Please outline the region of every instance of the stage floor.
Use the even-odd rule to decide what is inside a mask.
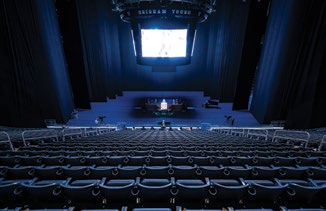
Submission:
[[[91,105],[92,109],[88,110],[78,110],[78,118],[71,119],[67,122],[66,126],[99,126],[95,123],[95,119],[99,116],[105,116],[103,125],[115,125],[120,123],[124,123],[128,126],[157,126],[160,121],[170,122],[172,127],[191,126],[195,127],[199,126],[203,123],[209,123],[215,126],[228,126],[226,120],[225,116],[231,116],[235,119],[234,126],[239,127],[259,127],[261,126],[249,111],[232,111],[232,103],[219,103],[219,108],[204,108],[202,105],[210,98],[204,96],[203,92],[199,91],[152,91],[148,92],[142,91],[125,91],[122,96],[118,96],[117,99],[110,99],[106,102],[92,102]],[[190,109],[185,112],[176,113],[171,116],[157,116],[153,113],[149,113],[140,109],[136,102],[141,98],[148,98],[146,97],[161,98],[167,98],[180,97],[188,99]]]

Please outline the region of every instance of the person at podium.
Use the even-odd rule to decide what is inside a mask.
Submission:
[[[167,103],[165,99],[163,99],[160,105],[160,109],[163,110],[167,110],[168,108],[168,107]]]

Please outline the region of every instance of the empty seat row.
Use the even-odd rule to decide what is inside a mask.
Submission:
[[[0,177],[7,179],[24,179],[37,177],[43,179],[64,179],[68,177],[71,177],[75,179],[96,179],[104,177],[120,179],[141,177],[142,178],[167,178],[171,177],[192,179],[199,178],[226,178],[233,179],[241,177],[247,179],[271,179],[275,178],[286,179],[305,179],[309,178],[316,179],[326,179],[326,168],[318,167],[301,167],[258,166],[196,166],[175,166],[171,165],[163,166],[123,166],[117,165],[119,166],[27,166],[5,167],[0,167]]]
[[[127,206],[123,206],[120,208],[121,207],[115,208],[105,208],[81,209],[75,208],[77,207],[60,208],[46,209],[48,208],[30,209],[27,210],[32,211],[78,211],[76,210],[85,211],[175,211],[229,211],[325,211],[326,209],[320,208],[302,208],[292,209],[285,206],[282,206],[270,208],[238,208],[230,207],[224,208],[218,209],[220,208],[208,209],[202,209],[188,208],[180,206],[175,206],[175,209],[168,207],[139,207],[131,206],[130,208]],[[27,209],[20,207],[15,207],[17,208],[9,209],[0,209],[0,211],[24,211]]]
[[[325,205],[326,191],[326,180],[281,180],[277,179],[271,180],[246,180],[241,178],[237,179],[176,179],[172,178],[158,179],[146,178],[142,179],[138,178],[134,179],[109,179],[105,178],[93,180],[77,180],[70,178],[63,180],[39,180],[36,178],[28,180],[0,180],[0,202],[4,204],[8,202],[13,201],[24,203],[38,203],[51,202],[55,201],[59,204],[65,204],[69,199],[72,203],[86,201],[96,203],[139,203],[156,202],[178,204],[192,202],[210,204],[220,204],[229,205],[238,203],[251,204],[263,204],[265,205],[277,203],[285,205],[298,203],[305,199],[305,204],[321,205]]]
[[[174,156],[0,156],[0,165],[4,166],[27,165],[95,165],[99,166],[108,165],[113,166],[118,165],[143,166],[141,165],[158,166],[165,166],[170,164],[175,165],[210,165],[216,166],[217,165],[250,165],[267,166],[271,165],[282,166],[293,166],[297,165],[306,166],[321,166],[326,164],[326,157],[313,157],[309,158],[301,157],[247,157],[229,156],[225,157],[211,156],[184,156],[180,157]]]
[[[240,146],[236,143],[242,143],[241,147],[251,146],[255,145],[263,147],[267,146],[276,147],[282,147],[283,143],[274,142],[262,140],[254,140],[250,139],[240,140],[233,140],[232,138],[228,137],[224,139],[218,139],[214,138],[208,139],[188,140],[178,139],[170,140],[166,139],[160,140],[135,140],[125,139],[111,140],[103,139],[102,140],[103,136],[92,137],[93,140],[90,140],[83,138],[76,140],[72,140],[44,143],[40,142],[39,145],[42,146],[87,146],[97,146],[102,147],[111,146],[115,147],[120,146],[124,146],[129,147],[138,146],[149,147],[147,146],[162,147],[169,147],[173,148],[180,147],[189,147],[202,145],[207,146],[226,147],[224,146],[235,147]],[[94,140],[97,140],[95,143]]]
[[[254,151],[251,150],[247,151],[243,150],[231,151],[208,149],[210,150],[197,150],[193,151],[187,150],[145,150],[141,151],[137,150],[122,150],[110,151],[103,149],[97,150],[93,149],[88,151],[86,150],[74,150],[70,151],[60,150],[53,151],[49,150],[35,151],[30,150],[10,151],[0,151],[0,157],[20,155],[21,156],[85,156],[205,156],[214,156],[225,157],[229,156],[252,157],[256,156],[261,157],[303,157],[307,158],[314,157],[326,157],[326,152],[317,152],[295,151],[275,151],[271,150],[261,151],[256,150]]]
[[[240,147],[238,146],[233,147],[210,145],[212,146],[201,144],[196,144],[196,146],[180,146],[176,147],[168,146],[157,146],[153,145],[143,146],[136,145],[132,146],[126,146],[122,144],[121,146],[84,146],[83,147],[81,143],[80,146],[60,146],[62,145],[54,146],[33,146],[21,147],[20,150],[24,150],[41,151],[45,150],[48,151],[127,151],[132,150],[143,151],[147,151],[151,150],[158,151],[170,150],[175,151],[185,150],[190,151],[203,151],[201,150],[210,151],[268,151],[272,151],[270,150],[279,151],[297,151],[308,152],[312,151],[312,148],[294,148],[290,146],[281,146],[277,147],[266,144],[266,146],[255,146],[257,145],[245,146]]]

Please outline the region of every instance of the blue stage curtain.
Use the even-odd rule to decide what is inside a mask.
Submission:
[[[267,20],[268,20],[268,11],[270,0],[264,0],[260,1],[250,1],[250,10],[248,18],[243,49],[242,54],[237,83],[235,95],[232,110],[248,110],[250,96],[251,92],[257,65],[260,58],[261,51],[262,45],[262,39],[265,32]]]
[[[85,67],[89,92],[91,101],[106,101],[107,97],[113,98],[121,92],[121,73],[120,50],[118,32],[118,22],[121,21],[117,13],[111,12],[111,2],[106,0],[78,0],[76,3],[78,17],[83,50]]]
[[[221,101],[228,102],[233,102],[236,88],[238,72],[241,60],[245,32],[250,5],[250,1],[242,2],[244,1],[226,0],[216,1],[216,11],[208,20],[209,27],[208,40],[207,69],[210,73],[208,81],[209,85],[207,92],[208,95]]]
[[[303,13],[304,20],[301,26],[302,33],[300,37],[300,46],[295,58],[293,73],[283,83],[288,84],[287,99],[286,128],[294,129],[301,128],[311,128],[326,127],[326,38],[326,1],[318,0],[310,1],[306,0],[303,6],[305,9],[305,13]]]
[[[280,0],[271,1],[270,16],[268,21],[264,43],[256,80],[251,111],[260,123],[269,123],[273,120],[286,120],[286,126],[289,128],[306,128],[315,127],[317,122],[326,122],[320,119],[326,112],[318,108],[321,104],[325,106],[325,102],[322,98],[325,88],[325,83],[321,82],[325,78],[319,78],[323,73],[325,66],[321,63],[325,57],[325,25],[325,1],[293,0],[284,1]],[[314,115],[317,109],[320,116]]]
[[[55,2],[58,18],[60,29],[62,36],[63,44],[68,67],[72,90],[73,91],[75,107],[83,109],[90,109],[91,107],[89,93],[86,76],[84,64],[83,49],[81,39],[77,13],[76,6],[76,2],[69,0],[56,0]]]
[[[269,18],[264,39],[264,43],[255,81],[253,99],[251,107],[251,111],[260,123],[268,123],[272,120],[283,119],[278,115],[273,114],[271,108],[275,97],[279,98],[279,96],[275,96],[279,83],[280,75],[282,71],[288,71],[287,66],[292,64],[288,59],[289,53],[295,49],[290,49],[291,44],[296,48],[297,44],[293,40],[297,40],[296,33],[290,33],[294,28],[298,29],[298,23],[296,23],[289,18],[293,16],[293,7],[295,7],[295,0],[283,1],[276,1],[271,2]]]
[[[0,3],[0,24],[1,48],[0,53],[1,65],[1,76],[0,80],[1,88],[1,113],[0,124],[10,126],[33,127],[39,127],[44,126],[44,119],[54,119],[62,123],[68,120],[74,107],[68,74],[61,42],[60,36],[54,4],[52,0],[27,0],[23,1],[15,0],[2,0]]]

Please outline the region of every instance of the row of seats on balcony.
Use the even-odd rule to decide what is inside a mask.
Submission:
[[[36,139],[35,141],[28,140],[41,146],[43,145],[48,146],[65,146],[96,145],[102,147],[113,145],[114,146],[128,146],[132,147],[137,146],[142,146],[146,147],[150,146],[165,147],[176,147],[183,146],[188,147],[205,145],[210,146],[222,147],[224,146],[239,147],[239,142],[243,146],[247,147],[254,146],[264,147],[268,146],[273,147],[281,147],[285,145],[289,146],[293,146],[295,144],[300,147],[300,141],[295,142],[294,140],[282,142],[282,143],[263,140],[255,140],[247,138],[242,138],[240,139],[236,137],[226,137],[222,139],[217,138],[207,139],[209,140],[201,139],[196,140],[178,139],[167,139],[169,138],[159,139],[142,140],[134,139],[108,139],[104,136],[94,136],[91,141],[89,137],[83,137],[79,139],[65,139],[64,143],[63,141],[55,142],[56,141],[48,142]]]
[[[110,146],[104,147],[88,146],[82,147],[84,146],[51,146],[53,147],[47,146],[33,146],[23,147],[18,150],[42,151],[131,151],[135,150],[140,151],[150,151],[148,150],[157,151],[188,151],[282,151],[286,152],[289,151],[293,151],[310,152],[315,150],[312,148],[294,148],[290,146],[277,147],[269,146],[268,145],[264,147],[254,146],[246,147],[239,144],[239,146],[232,147],[228,146],[218,147],[201,145],[188,147],[184,146],[182,147],[160,146],[141,146],[137,145],[130,147],[124,145],[120,146]]]
[[[28,179],[36,177],[43,179],[64,179],[68,177],[71,177],[75,179],[96,179],[104,177],[116,179],[134,178],[138,177],[143,178],[167,178],[171,177],[192,179],[209,177],[210,178],[218,178],[233,179],[241,177],[247,179],[271,179],[275,178],[286,179],[305,179],[309,178],[316,179],[326,179],[326,167],[307,167],[265,166],[196,166],[175,166],[171,165],[167,166],[118,166],[27,166],[5,167],[0,167],[0,177],[7,179]]]
[[[0,151],[0,157],[13,156],[180,156],[178,157],[187,156],[211,156],[226,157],[230,156],[251,157],[302,157],[306,158],[317,157],[326,157],[326,151],[277,151],[271,150],[261,151],[257,150],[253,151],[240,150],[236,151],[214,150],[213,149],[207,150],[156,150],[145,150],[141,151],[137,150],[118,150],[114,151],[98,150],[93,148],[90,150],[74,150],[70,151],[64,150],[53,151],[43,150],[37,151],[27,150],[13,151],[9,150],[5,151]]]
[[[70,138],[66,137],[64,142],[68,142],[72,144],[79,144],[80,140],[84,143],[91,143],[95,141],[99,144],[113,143],[120,144],[127,143],[131,144],[135,144],[140,143],[144,145],[153,144],[167,144],[176,145],[180,144],[184,145],[201,144],[206,144],[204,143],[213,144],[227,145],[228,144],[235,145],[240,142],[245,145],[249,145],[258,144],[263,146],[268,144],[277,146],[278,145],[286,143],[297,144],[304,140],[288,139],[290,140],[275,140],[272,143],[271,140],[260,140],[244,137],[239,137],[228,135],[221,137],[216,133],[212,132],[212,136],[208,138],[203,137],[199,137],[195,139],[180,137],[166,137],[168,136],[160,137],[150,137],[146,136],[138,137],[137,136],[125,137],[124,136],[117,138],[111,136],[116,132],[111,133],[99,136],[95,136],[75,138],[75,137]],[[54,145],[57,143],[50,140],[46,141],[42,141],[42,139],[35,138],[35,141],[38,141],[40,143],[44,143],[46,142]]]
[[[226,139],[230,134],[222,134],[215,131],[199,130],[188,131],[172,130],[174,131],[168,130],[130,130],[119,130],[117,131],[113,131],[109,133],[101,135],[100,139],[109,141],[112,140],[119,140],[123,139],[144,141],[149,140],[171,139],[172,140],[192,140],[196,141],[197,140],[221,139]],[[93,140],[92,136],[85,137],[82,138],[89,140]],[[235,138],[239,139],[245,139],[248,137],[241,137],[235,136]],[[69,136],[69,133],[64,133],[61,135]],[[74,131],[74,135],[78,134],[78,131]]]
[[[158,143],[163,141],[167,143],[181,142],[182,143],[203,142],[211,142],[211,141],[224,143],[231,142],[236,142],[241,141],[249,143],[248,144],[254,140],[249,138],[243,137],[234,137],[230,140],[228,135],[221,134],[214,132],[210,131],[206,134],[204,134],[198,130],[196,132],[186,131],[184,134],[180,131],[167,132],[167,131],[152,133],[145,131],[140,131],[138,132],[134,131],[127,133],[122,132],[118,131],[111,132],[107,134],[103,134],[100,136],[91,136],[85,137],[80,134],[78,137],[76,134],[70,136],[69,134],[62,135],[58,134],[58,139],[77,143],[77,139],[89,142],[93,141],[102,142],[100,143],[109,142],[143,142],[141,143],[157,142]],[[35,138],[28,136],[28,142],[39,143],[50,143],[55,141],[54,137],[47,137],[43,135],[39,137],[35,133]],[[260,140],[262,143],[267,141]]]
[[[62,180],[40,180],[36,178],[28,180],[0,180],[0,203],[5,204],[10,204],[10,202],[15,202],[15,204],[52,203],[65,205],[69,200],[69,204],[80,203],[95,203],[99,204],[104,203],[153,203],[178,204],[178,205],[190,203],[217,204],[230,205],[234,204],[255,205],[262,205],[266,206],[275,204],[288,205],[302,203],[303,199],[306,205],[323,206],[326,202],[326,180],[312,180],[314,179],[302,180],[285,179],[261,180],[248,180],[240,178],[236,179],[176,179],[172,177],[163,179],[142,178],[128,179],[109,179],[105,178],[92,180],[81,180],[69,178]]]
[[[102,136],[76,137],[65,137],[64,141],[68,141],[72,143],[77,143],[77,140],[82,140],[85,142],[92,142],[96,140],[100,143],[113,142],[119,143],[124,142],[131,142],[129,143],[137,142],[141,142],[145,144],[152,143],[179,143],[190,144],[198,142],[213,142],[223,144],[228,143],[228,137],[218,137],[214,136],[207,138],[197,138],[195,139],[179,137],[152,137],[148,138],[130,137],[121,137],[117,138],[111,137],[107,135],[100,135]],[[229,140],[231,143],[238,142],[243,142],[247,144],[260,141],[263,144],[267,142],[267,140],[261,140],[253,139],[245,137],[235,137],[230,140]],[[52,143],[56,140],[55,139],[47,138],[39,138],[35,137],[34,139],[30,138],[29,140],[32,140],[39,141],[39,143],[46,143],[44,142]],[[64,139],[58,138],[62,141]],[[278,142],[274,142],[275,145]]]
[[[256,146],[252,146],[248,147],[242,145],[231,147],[233,146],[218,146],[220,147],[215,146],[203,145],[193,146],[189,147],[185,146],[174,147],[170,146],[156,146],[152,145],[148,146],[141,146],[137,145],[133,146],[128,146],[124,145],[118,146],[114,146],[114,144],[106,146],[107,147],[101,146],[84,146],[83,147],[81,143],[79,146],[36,146],[32,146],[20,148],[19,150],[42,151],[42,150],[53,151],[77,151],[75,150],[82,151],[134,151],[132,150],[141,151],[150,151],[148,150],[157,151],[204,151],[202,150],[209,151],[254,151],[252,150],[261,151],[267,151],[271,150],[278,151],[306,151],[304,152],[314,151],[314,148],[294,148],[290,146],[276,147],[266,145],[265,147]]]
[[[195,139],[173,138],[155,139],[149,138],[147,137],[140,140],[137,138],[124,138],[114,139],[108,138],[104,135],[101,136],[91,137],[83,137],[76,139],[67,139],[63,142],[68,142],[72,144],[78,144],[78,140],[83,140],[83,142],[87,143],[91,143],[95,140],[100,141],[98,142],[102,144],[105,143],[120,143],[127,142],[132,144],[138,142],[146,144],[154,143],[155,144],[160,144],[164,143],[173,144],[190,144],[197,143],[199,144],[204,143],[221,144],[225,144],[229,142],[234,144],[236,142],[242,142],[245,144],[259,143],[264,144],[270,143],[277,146],[278,142],[272,142],[269,140],[258,140],[247,138],[239,138],[231,136],[225,137],[212,137],[208,139],[202,138]],[[55,145],[55,141],[54,144],[52,140],[48,142],[51,143]],[[43,139],[35,138],[38,140],[42,140]]]
[[[108,165],[115,166],[113,165],[138,166],[146,165],[151,166],[165,166],[170,164],[175,165],[202,165],[206,166],[225,165],[246,165],[267,166],[271,165],[282,166],[294,166],[298,165],[303,166],[319,166],[326,165],[326,157],[312,157],[308,158],[304,157],[247,157],[229,156],[225,157],[213,156],[184,156],[180,157],[174,156],[0,156],[0,165],[3,166],[28,165],[95,165],[99,166]]]
[[[126,206],[122,206],[120,207],[116,207],[112,208],[112,207],[104,209],[104,208],[83,209],[79,209],[75,207],[61,208],[48,209],[44,208],[32,209],[28,208],[28,211],[83,211],[325,211],[326,209],[320,208],[297,208],[295,209],[284,206],[278,206],[271,208],[247,208],[225,207],[220,209],[215,207],[213,208],[215,209],[204,209],[188,208],[180,206],[175,206],[175,208],[165,207],[145,207],[139,206],[141,207],[129,206],[131,207]],[[0,209],[0,211],[26,211],[26,209],[21,207],[15,207],[17,208],[9,209]]]
[[[298,147],[305,146],[306,142],[300,141],[270,142],[272,141],[258,140],[235,140],[231,139],[227,140],[198,140],[194,141],[184,140],[152,140],[148,141],[134,140],[104,140],[98,139],[101,137],[95,137],[93,141],[86,140],[83,138],[77,140],[73,139],[73,140],[58,141],[52,140],[54,141],[34,140],[28,140],[29,145],[34,145],[54,147],[60,146],[58,147],[66,146],[70,147],[77,146],[96,146],[100,147],[121,146],[133,147],[137,146],[146,147],[173,147],[171,148],[180,147],[207,146],[214,147],[223,147],[227,146],[232,147],[240,147],[238,146],[246,147],[250,147],[254,146],[261,147],[269,147],[280,148],[286,146],[292,147],[294,146]],[[316,144],[319,145],[320,141]],[[308,148],[314,148],[313,146]]]
[[[246,138],[242,138],[240,139],[236,137],[231,137],[231,139],[226,137],[222,139],[218,138],[204,139],[191,140],[187,139],[150,139],[146,140],[130,139],[108,139],[104,136],[99,136],[91,137],[92,139],[91,141],[89,137],[83,137],[76,139],[67,139],[64,141],[55,142],[57,141],[48,141],[48,143],[54,146],[58,143],[65,143],[78,144],[78,140],[83,142],[81,143],[90,144],[94,143],[94,141],[98,141],[97,145],[98,144],[114,143],[119,144],[128,143],[131,145],[138,143],[145,145],[152,144],[158,144],[158,145],[162,144],[177,145],[181,144],[184,145],[203,144],[207,143],[208,144],[216,144],[225,145],[229,143],[233,145],[240,142],[246,145],[251,145],[256,143],[260,145],[264,145],[269,144],[277,146],[281,143],[264,140],[258,140]],[[41,139],[35,138],[30,140],[43,140]],[[40,141],[39,144],[44,144]]]
[[[172,130],[121,130],[117,131],[114,131],[105,135],[103,139],[117,139],[126,138],[143,140],[150,139],[160,139],[164,138],[169,139],[173,138],[178,139],[187,139],[194,140],[199,139],[222,138],[229,136],[229,133],[225,134],[217,132],[219,131],[196,130],[183,130],[185,131],[176,130],[170,131]],[[251,133],[251,136],[259,135],[259,134],[263,136],[267,135],[271,139],[275,131],[270,130],[267,134],[265,129],[263,133]],[[302,134],[297,134],[291,133],[287,135],[293,139],[296,137],[299,139],[302,138]],[[247,138],[242,136],[246,135],[242,129],[242,132],[238,131],[240,136],[235,136],[239,138]],[[258,137],[260,136],[256,136],[256,138]]]

